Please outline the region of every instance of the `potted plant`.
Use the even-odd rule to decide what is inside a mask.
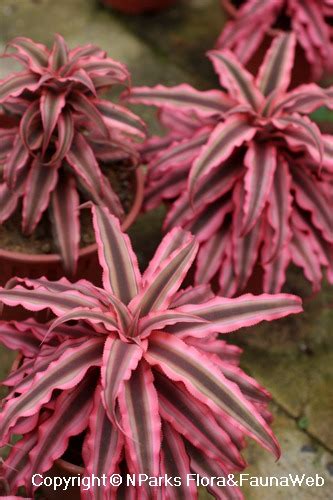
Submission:
[[[124,107],[102,98],[101,94],[117,85],[128,86],[130,75],[124,65],[108,57],[104,51],[92,45],[88,45],[69,50],[62,36],[56,35],[52,50],[27,38],[15,38],[7,46],[15,51],[5,55],[20,61],[24,71],[11,74],[0,82],[0,104],[3,110],[0,120],[0,157],[1,173],[0,196],[0,221],[2,284],[14,275],[36,277],[45,275],[57,280],[65,272],[72,277],[84,275],[96,280],[96,247],[93,230],[80,216],[79,205],[89,199],[107,206],[122,222],[126,230],[136,217],[141,206],[143,178],[139,166],[136,141],[145,137],[145,125],[142,120]],[[22,231],[19,229],[22,212]]]
[[[49,324],[40,324],[31,319],[21,323],[1,322],[0,339],[6,347],[21,351],[20,365],[14,369],[4,383],[10,390],[3,403],[0,421],[1,446],[8,443],[15,434],[21,436],[2,465],[1,475],[11,495],[22,485],[30,496],[55,463],[57,467],[72,467],[59,459],[71,462],[83,476],[120,474],[128,493],[155,498],[157,484],[147,483],[134,487],[126,483],[126,474],[147,474],[150,478],[164,475],[185,477],[189,473],[223,478],[229,472],[242,469],[245,464],[240,452],[247,434],[279,457],[279,447],[266,421],[271,419],[266,409],[268,393],[238,368],[239,349],[217,338],[219,333],[226,333],[267,320],[277,319],[301,311],[301,299],[287,294],[253,296],[248,294],[233,300],[215,297],[207,285],[179,290],[199,247],[193,235],[176,227],[164,238],[142,276],[128,237],[122,232],[118,220],[105,208],[92,206],[100,264],[103,270],[103,289],[83,280],[73,283],[64,278],[59,281],[24,279],[13,280],[9,289],[0,289],[0,300],[10,306],[20,305],[33,311],[49,308],[54,317]],[[101,491],[96,484],[88,493],[94,498],[116,493],[108,481]],[[195,482],[188,487],[183,481],[180,494],[184,499],[196,493]],[[215,483],[209,490],[218,498],[221,490]],[[160,486],[172,496],[173,488],[166,484]],[[84,499],[84,484],[80,490]]]
[[[102,0],[102,3],[107,6],[109,6],[119,11],[123,12],[127,14],[141,14],[141,13],[157,11],[170,7],[175,4],[177,0]]]
[[[296,59],[299,63],[294,69],[296,73],[294,77],[298,84],[313,79],[318,80],[326,72],[332,71],[333,49],[332,28],[330,24],[330,19],[333,15],[333,6],[331,0],[314,1],[294,0],[268,0],[264,2],[221,0],[222,6],[231,18],[224,28],[217,42],[217,48],[228,49],[232,50],[240,61],[245,65],[249,63],[252,70],[257,64],[258,56],[263,55],[262,47],[267,47],[271,39],[276,33],[276,29],[292,30],[297,39],[298,58]]]
[[[148,163],[148,181],[146,193],[146,209],[154,208],[164,200],[169,200],[169,208],[164,227],[166,231],[178,224],[196,234],[200,247],[194,281],[198,284],[212,281],[223,296],[232,296],[244,290],[256,264],[260,264],[264,271],[261,288],[270,293],[279,292],[285,282],[285,270],[291,262],[302,268],[306,277],[317,291],[321,287],[322,269],[326,269],[328,279],[333,283],[333,224],[332,215],[333,137],[322,133],[309,117],[309,113],[323,105],[332,107],[332,88],[323,90],[315,84],[303,85],[288,92],[296,40],[295,35],[282,33],[274,40],[255,79],[228,50],[213,50],[209,55],[224,90],[198,91],[186,84],[174,87],[134,88],[128,97],[130,102],[157,106],[160,110],[160,120],[169,132],[166,137],[151,139],[144,147],[144,154]]]

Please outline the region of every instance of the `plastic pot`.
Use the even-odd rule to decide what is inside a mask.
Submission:
[[[158,11],[170,7],[175,4],[178,0],[101,0],[104,5],[115,9],[122,12],[129,14],[140,14],[146,12]]]
[[[58,280],[65,274],[62,266],[60,254],[31,254],[21,253],[0,249],[0,285],[4,286],[10,278],[17,276],[18,277],[38,278],[44,276],[51,280]],[[77,271],[75,275],[69,277],[71,281],[76,281],[83,278],[88,280],[97,285],[101,285],[101,272],[97,254],[97,245],[94,243],[80,250]],[[143,201],[144,187],[144,174],[142,168],[135,170],[136,184],[136,193],[132,207],[123,222],[122,228],[125,232],[132,225],[138,216]],[[27,317],[27,312],[22,310],[21,308],[5,307],[3,312],[2,319],[22,319]]]

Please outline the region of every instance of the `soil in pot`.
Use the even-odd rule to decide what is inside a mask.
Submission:
[[[13,216],[0,226],[0,248],[7,251],[29,254],[53,254],[58,253],[56,241],[52,233],[48,214],[45,212],[41,220],[33,234],[29,236],[23,235],[21,231],[22,206],[20,204]],[[105,171],[113,188],[119,197],[126,215],[129,213],[133,205],[136,186],[134,173],[132,169],[120,167],[116,166],[110,167]],[[80,215],[81,239],[79,248],[83,248],[95,242],[95,238],[92,224],[90,211],[86,210],[81,210]]]
[[[34,234],[28,238],[21,234],[21,212],[19,212],[0,228],[0,286],[4,286],[10,278],[15,276],[22,277],[38,278],[45,275],[51,281],[57,280],[65,275],[59,254],[57,252],[47,214],[43,218]],[[113,188],[118,193],[125,211],[125,218],[123,222],[123,229],[127,230],[133,223],[137,217],[141,207],[143,196],[144,175],[142,169],[122,168],[108,168]],[[67,276],[72,282],[84,278],[101,287],[101,270],[98,260],[97,251],[91,219],[91,214],[89,210],[83,210],[81,217],[82,226],[81,231],[81,245],[77,271],[75,276]],[[38,321],[44,322],[48,320],[47,310],[34,314],[20,307],[10,307],[4,306],[1,315],[2,320],[23,320],[34,315]]]

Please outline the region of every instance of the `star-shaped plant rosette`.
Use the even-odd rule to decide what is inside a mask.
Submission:
[[[221,0],[222,6],[231,14],[232,18],[225,26],[217,42],[217,48],[222,49],[230,49],[244,65],[248,62],[263,42],[265,35],[274,33],[279,24],[279,19],[284,17],[297,39],[298,44],[303,49],[314,79],[320,78],[325,70],[332,71],[333,51],[333,31],[331,20],[333,13],[333,0],[246,0],[239,9],[234,6],[232,0]],[[288,25],[282,27],[288,29]]]
[[[290,261],[302,268],[316,290],[321,287],[322,268],[326,268],[328,279],[333,282],[333,221],[332,214],[333,142],[331,136],[322,134],[317,126],[307,115],[321,106],[332,106],[333,89],[320,89],[316,84],[303,85],[288,92],[295,47],[295,35],[280,34],[272,43],[256,79],[243,68],[230,51],[210,51],[209,56],[225,90],[198,91],[185,84],[174,87],[134,88],[128,98],[131,102],[159,106],[161,123],[170,131],[165,137],[152,139],[143,147],[149,169],[146,196],[146,209],[154,208],[164,200],[170,200],[169,209],[164,225],[165,231],[179,225],[195,234],[200,245],[195,280],[197,284],[217,280],[222,296],[232,296],[244,290],[256,264],[260,263],[264,270],[263,289],[271,294],[280,291],[285,281],[285,274]]]
[[[207,285],[179,290],[182,282],[195,257],[198,247],[193,235],[176,227],[164,238],[142,276],[128,236],[121,232],[118,220],[105,209],[93,207],[93,218],[103,275],[103,290],[83,280],[73,284],[65,279],[55,282],[14,278],[5,289],[0,289],[0,300],[11,307],[20,304],[33,312],[49,308],[56,317],[48,326],[31,320],[21,323],[0,323],[0,339],[7,347],[21,351],[23,358],[20,367],[12,371],[5,383],[11,390],[4,402],[0,418],[1,445],[5,445],[13,434],[22,435],[1,469],[9,491],[14,494],[19,485],[31,488],[30,475],[48,471],[54,461],[64,454],[70,437],[84,433],[82,459],[86,474],[100,477],[121,471],[157,477],[162,474],[184,477],[191,471],[206,476],[222,476],[245,465],[240,453],[244,435],[249,435],[278,456],[279,447],[265,419],[270,420],[265,406],[269,394],[238,368],[239,349],[219,339],[218,335],[301,311],[301,300],[295,296],[283,294],[254,296],[249,294],[235,299],[216,298]],[[211,491],[216,497],[239,498],[241,494],[234,488],[220,489],[214,486]],[[184,482],[178,493],[181,498],[196,498],[196,491]],[[148,490],[144,487],[136,491],[138,498],[156,498],[158,488]],[[100,499],[98,487],[81,495]],[[174,488],[166,486],[167,495],[173,497]],[[105,499],[110,492],[108,487],[103,493]]]
[[[56,35],[52,49],[23,37],[14,38],[7,46],[14,51],[3,55],[16,60],[24,66],[23,71],[11,74],[0,82],[0,104],[5,112],[17,119],[18,127],[0,130],[0,163],[2,167],[0,187],[0,223],[6,221],[13,213],[22,198],[22,232],[27,235],[32,234],[47,209],[50,213],[50,221],[66,271],[74,274],[78,258],[80,235],[79,202],[90,200],[107,206],[112,213],[123,219],[125,214],[124,209],[108,175],[110,165],[117,165],[118,170],[128,165],[132,168],[138,166],[137,141],[145,138],[145,124],[125,107],[103,99],[101,94],[117,85],[128,87],[130,76],[126,66],[108,57],[104,51],[93,45],[86,45],[69,50],[61,35]]]

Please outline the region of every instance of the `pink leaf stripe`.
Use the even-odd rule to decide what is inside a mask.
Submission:
[[[158,247],[154,255],[142,277],[145,283],[149,283],[152,279],[152,278],[163,263],[165,263],[170,256],[178,249],[193,240],[189,233],[185,231],[178,227],[169,232],[163,239],[161,243]]]
[[[53,192],[51,199],[53,214],[53,222],[61,255],[64,263],[65,270],[70,273],[74,274],[76,269],[78,259],[80,238],[79,203],[79,197],[75,187],[75,181],[73,177],[63,177]],[[67,222],[71,217],[72,223],[71,231],[68,233]]]
[[[120,411],[124,433],[130,438],[126,440],[130,472],[137,473],[140,471],[151,476],[156,476],[159,472],[159,465],[158,456],[161,443],[161,423],[159,415],[157,394],[153,384],[153,377],[146,363],[141,361],[137,369],[133,374],[129,381],[125,382],[123,391],[119,395]]]
[[[195,448],[190,443],[186,443],[186,448],[190,458],[190,466],[193,471],[203,477],[226,477],[228,473],[215,462],[210,461]],[[242,500],[243,496],[240,490],[234,486],[220,487],[215,483],[207,488],[210,493],[216,498],[222,498],[228,500]]]
[[[146,127],[143,121],[137,117],[134,113],[132,113],[122,106],[118,106],[110,102],[99,99],[95,104],[98,111],[100,112],[109,128],[115,127],[124,132],[138,136],[145,139]]]
[[[99,244],[98,249],[100,261],[103,268],[103,282],[105,289],[117,296],[123,303],[127,304],[138,292],[138,285],[140,278],[140,274],[137,261],[130,244],[128,236],[122,233],[119,223],[116,218],[112,216],[106,210],[94,206],[92,210],[95,232]]]
[[[83,435],[82,460],[86,473],[99,477],[115,473],[143,474],[154,477],[165,474],[177,474],[184,478],[190,473],[215,473],[219,476],[244,469],[245,463],[241,455],[245,435],[252,437],[278,456],[279,448],[269,426],[271,418],[266,406],[270,395],[238,368],[240,349],[218,339],[218,332],[227,332],[265,320],[284,316],[301,309],[299,298],[287,295],[244,296],[233,300],[214,296],[209,286],[203,285],[179,290],[197,252],[197,243],[190,233],[177,228],[164,238],[143,277],[139,273],[137,261],[128,238],[121,230],[118,220],[101,207],[92,206],[100,258],[104,273],[105,288],[99,288],[84,280],[72,283],[65,278],[50,283],[46,278],[32,279],[12,278],[5,289],[0,289],[0,301],[13,306],[20,304],[33,311],[48,307],[57,317],[44,324],[31,319],[22,322],[0,322],[0,339],[8,348],[21,350],[23,357],[20,366],[12,371],[3,384],[9,388],[0,417],[0,446],[6,445],[13,435],[21,435],[3,468],[8,492],[15,493],[20,486],[31,487],[26,480],[34,473],[42,474],[52,468],[54,462],[68,450],[72,437]],[[82,499],[113,497],[158,499],[164,496],[193,499],[196,495],[196,487],[181,487],[175,496],[167,484],[158,489],[150,484],[123,489],[111,485],[101,488],[95,483],[89,491],[82,488]],[[212,489],[217,498],[238,498],[238,492],[230,488]],[[306,222],[300,217],[292,222],[296,232],[305,230]],[[313,250],[321,248],[319,236],[311,242]],[[125,285],[119,281],[125,276]]]
[[[31,167],[30,172],[27,178],[23,203],[23,218],[22,225],[23,231],[27,234],[31,234],[35,229],[48,205],[51,192],[55,188],[58,178],[57,168],[53,166],[48,167],[44,165],[37,159],[35,159]]]
[[[89,427],[90,431],[84,442],[83,449],[83,456],[87,465],[87,470],[90,475],[95,474],[96,477],[102,477],[103,474],[112,475],[116,470],[117,465],[120,459],[124,440],[122,434],[111,424],[101,400],[101,387],[96,390],[94,401],[94,407],[90,417]],[[94,484],[92,491],[87,494],[87,491],[81,493],[84,499],[86,494],[88,499],[92,494],[94,499],[99,500],[105,499],[105,495],[110,489],[110,485],[103,489]]]
[[[11,190],[13,190],[17,180],[18,175],[26,165],[28,161],[29,155],[20,137],[17,136],[14,143],[13,147],[8,156],[4,165],[4,171],[3,173],[4,179]]]
[[[67,447],[69,438],[73,436],[77,435],[85,429],[91,411],[94,377],[87,377],[69,392],[59,397],[52,416],[40,426],[39,431],[40,440],[38,444],[30,453],[31,471],[34,473],[38,472],[41,473],[49,469],[55,460],[63,455]]]
[[[248,104],[254,109],[257,109],[262,99],[261,93],[253,84],[253,76],[245,70],[238,62],[232,53],[228,51],[210,51],[208,54],[219,77],[221,85],[226,87],[230,91],[231,96],[243,103]]]
[[[96,127],[97,126],[103,137],[109,138],[109,131],[107,126],[100,112],[97,110],[95,105],[83,94],[78,93],[74,93],[71,97],[71,104],[75,110],[79,113],[83,114],[86,118],[93,121]]]
[[[51,363],[48,369],[41,374],[37,374],[29,391],[14,400],[8,402],[0,419],[0,424],[1,436],[6,435],[8,431],[17,421],[21,417],[25,417],[33,415],[37,412],[41,406],[50,400],[53,389],[69,389],[81,380],[89,367],[100,363],[101,350],[103,346],[100,340],[92,339],[81,346],[80,349],[71,349],[69,345],[66,351],[57,362]]]
[[[32,91],[36,90],[39,86],[38,77],[28,72],[24,72],[11,75],[5,79],[0,82],[0,102],[4,102],[6,98],[10,96],[13,97],[20,95],[24,90],[28,90]]]
[[[294,56],[296,39],[294,34],[287,34],[283,33],[275,38],[270,48],[267,52],[263,64],[261,65],[257,80],[257,84],[264,96],[268,96],[275,90],[282,91],[286,91],[290,83],[292,69],[294,61]]]
[[[18,196],[9,189],[6,183],[2,183],[0,186],[0,221],[1,223],[8,219],[15,209],[17,205],[18,201]]]
[[[10,41],[8,45],[13,48],[17,49],[18,53],[19,54],[26,58],[29,67],[38,72],[47,66],[48,60],[48,54],[46,48],[41,44],[39,44],[26,37],[17,37]]]
[[[51,66],[53,70],[57,71],[65,65],[68,61],[68,48],[62,36],[56,33],[52,50],[50,56],[50,60]]]
[[[285,160],[280,156],[278,156],[277,161],[276,171],[272,188],[272,192],[268,202],[268,220],[274,231],[273,239],[269,243],[270,250],[269,253],[269,258],[273,258],[282,252],[283,247],[289,239],[290,234],[289,221],[290,215],[292,208],[291,206],[292,200],[290,193],[291,183],[291,176],[288,170],[288,166]]]
[[[159,120],[166,133],[163,138],[154,138],[141,149],[148,167],[145,209],[150,210],[167,200],[167,212],[163,227],[166,232],[179,226],[195,234],[199,247],[196,263],[196,284],[213,281],[222,295],[230,297],[243,292],[255,268],[263,267],[262,286],[266,291],[280,292],[285,282],[287,268],[291,260],[293,222],[299,209],[306,213],[307,229],[298,231],[296,240],[304,239],[302,247],[311,239],[311,261],[317,258],[317,273],[309,269],[307,275],[313,277],[313,286],[318,288],[318,277],[326,269],[329,281],[332,276],[328,247],[332,245],[332,217],[328,216],[333,167],[330,139],[323,134],[309,115],[322,106],[333,108],[332,88],[323,89],[314,83],[302,85],[289,91],[297,41],[301,45],[305,42],[298,29],[304,34],[308,44],[302,46],[307,52],[311,46],[313,64],[327,49],[327,44],[316,33],[320,24],[319,10],[308,6],[316,20],[316,29],[311,32],[311,44],[307,26],[302,25],[301,19],[313,20],[308,12],[299,18],[296,33],[279,33],[275,36],[255,79],[239,61],[249,61],[276,17],[279,1],[263,7],[263,2],[248,0],[227,26],[220,41],[222,49],[211,51],[209,55],[222,86],[221,93],[230,104],[221,114],[207,113],[198,105],[209,95],[187,86],[144,88],[133,89],[129,97],[131,101],[159,107]],[[298,261],[303,269],[310,261],[299,257]],[[319,230],[321,241],[315,242]]]
[[[181,484],[176,488],[167,486],[166,489],[170,498],[172,497],[176,500],[191,500],[196,497],[197,493],[196,487],[191,481],[188,487],[187,484],[187,476],[190,465],[189,458],[183,441],[179,436],[177,432],[175,432],[172,426],[164,422],[162,427],[163,441],[163,449],[165,473],[166,473],[171,477],[181,477]]]
[[[314,224],[325,234],[328,241],[333,241],[333,224],[332,211],[331,211],[325,195],[320,189],[313,189],[313,187],[318,182],[304,174],[300,168],[293,168],[293,175],[295,180],[296,194],[296,198],[300,206],[311,212]]]
[[[57,123],[60,114],[66,102],[65,95],[64,93],[57,94],[51,91],[44,91],[42,94],[40,106],[41,106],[41,116],[43,124],[44,129],[43,146],[43,151],[45,154],[46,149],[49,144],[51,137]]]
[[[189,314],[184,313],[173,308],[171,311],[152,312],[140,320],[138,326],[140,333],[141,339],[148,335],[154,330],[164,330],[166,326],[168,326],[180,323],[204,323],[206,320],[199,318],[195,315]]]
[[[27,335],[27,331],[18,331],[16,327],[10,323],[0,322],[0,336],[1,342],[8,348],[14,350],[18,350],[25,355],[29,355],[36,354],[39,350],[38,348],[40,343],[37,339],[31,336]]]
[[[157,372],[155,377],[160,397],[161,414],[164,419],[172,424],[172,426],[190,442],[211,459],[220,462],[223,455],[223,463],[226,462],[234,468],[241,470],[245,464],[239,452],[226,433],[219,427],[214,419],[205,406],[201,404],[178,385],[173,384],[169,379]]]
[[[177,382],[183,382],[188,391],[195,397],[215,412],[225,411],[265,447],[271,451],[279,457],[279,448],[271,432],[263,420],[238,392],[235,385],[228,382],[209,360],[203,358],[196,349],[187,347],[181,340],[166,334],[158,333],[150,341],[149,352],[145,355],[150,364],[159,366],[167,377]]]
[[[163,262],[151,279],[153,280],[149,286],[147,286],[135,300],[133,307],[140,312],[141,317],[146,315],[151,311],[156,310],[160,310],[166,307],[169,302],[171,297],[178,289],[193,261],[197,252],[197,245],[193,238],[190,242],[182,246],[176,250],[167,258]]]
[[[244,142],[252,139],[256,132],[254,128],[247,123],[247,119],[241,115],[235,115],[226,119],[224,123],[220,123],[215,129],[206,145],[202,149],[200,155],[193,165],[189,179],[189,188],[190,192],[194,191],[197,180],[204,175],[208,175],[213,168],[218,166],[223,163],[233,151],[237,147],[241,146]]]
[[[178,309],[189,314],[194,314],[210,323],[212,331],[223,333],[234,331],[241,328],[255,325],[264,320],[269,321],[280,318],[290,314],[295,314],[302,311],[301,300],[294,296],[286,294],[266,295],[255,296],[251,294],[247,294],[237,298],[231,299],[216,297],[205,303],[193,306],[188,304]],[[195,325],[177,325],[172,329],[179,333],[197,336],[207,325],[199,323]]]
[[[103,92],[110,91],[116,84],[128,88],[130,83],[130,75],[126,66],[107,57],[106,52],[91,45],[69,50],[62,35],[55,35],[52,49],[24,37],[18,37],[8,43],[10,51],[2,56],[22,64],[23,71],[11,74],[0,82],[0,101],[5,120],[8,114],[8,127],[0,133],[0,160],[2,164],[2,177],[8,188],[1,187],[0,223],[11,217],[17,206],[22,213],[22,231],[28,235],[34,232],[42,217],[51,224],[56,247],[61,256],[65,273],[74,276],[77,264],[80,235],[77,201],[79,197],[82,203],[90,201],[103,206],[122,220],[125,216],[124,201],[118,197],[114,184],[117,179],[104,174],[101,168],[118,163],[122,169],[129,167],[133,170],[139,166],[139,150],[137,142],[146,137],[146,126],[140,118],[124,106],[101,99]],[[64,189],[65,193],[64,211],[56,200]],[[66,185],[67,174],[72,180]]]
[[[117,398],[124,389],[124,383],[130,379],[132,373],[137,367],[143,355],[143,349],[139,346],[135,344],[127,344],[118,339],[110,337],[106,342],[103,356],[102,383],[104,391],[103,394],[104,405],[111,421],[116,422],[116,418],[115,411]]]
[[[66,156],[67,160],[77,175],[83,179],[92,189],[98,193],[102,193],[102,173],[92,150],[88,143],[82,134],[77,133],[74,137],[71,147]]]
[[[0,289],[0,300],[6,304],[11,306],[15,306],[21,304],[28,310],[33,311],[39,311],[49,307],[55,314],[60,315],[64,313],[69,312],[74,308],[80,307],[93,308],[96,306],[95,301],[83,296],[75,291],[70,291],[58,294],[41,290],[27,290],[25,287],[17,286],[12,290]]]
[[[276,150],[273,145],[267,144],[260,145],[255,143],[250,145],[244,160],[244,164],[247,169],[244,180],[245,190],[244,216],[243,227],[244,234],[248,233],[256,223],[261,214],[270,195],[273,179],[276,167]]]
[[[200,92],[185,83],[176,87],[170,88],[159,85],[154,88],[142,87],[132,89],[127,98],[130,102],[159,106],[183,108],[188,111],[192,111],[200,116],[210,116],[225,113],[231,107],[232,101],[225,97],[224,93],[217,91],[210,91]]]

